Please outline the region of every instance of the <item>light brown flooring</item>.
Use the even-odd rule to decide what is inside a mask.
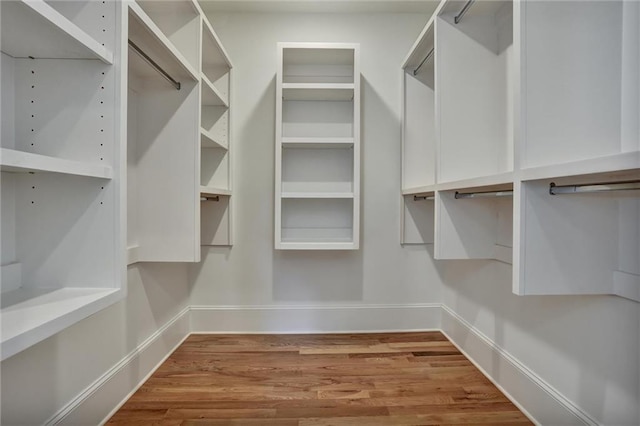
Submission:
[[[108,425],[280,425],[284,426],[339,425],[523,425],[532,423],[439,332],[419,333],[336,334],[326,335],[191,335],[110,420]]]

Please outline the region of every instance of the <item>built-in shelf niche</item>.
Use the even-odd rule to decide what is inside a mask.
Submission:
[[[456,20],[468,1],[447,1],[435,22],[436,42],[435,48],[437,76],[436,105],[438,112],[438,182],[452,181],[496,174],[513,170],[513,5],[511,0],[475,2],[456,24]]]

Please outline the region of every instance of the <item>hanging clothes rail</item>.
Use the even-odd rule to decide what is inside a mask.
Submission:
[[[552,195],[586,193],[617,191],[640,190],[640,181],[631,181],[629,182],[623,182],[577,185],[563,185],[559,186],[554,183],[550,183],[549,192]]]
[[[416,76],[422,67],[427,61],[427,60],[433,56],[435,47],[434,49],[433,47],[425,57],[415,69],[413,72],[413,75]]]
[[[136,53],[146,62],[168,81],[178,90],[182,89],[181,88],[181,83],[172,78],[169,74],[152,59],[141,49],[132,41],[128,39],[128,44],[132,49]]]
[[[474,2],[476,0],[469,0],[462,9],[459,13],[459,14],[455,16],[454,20],[455,24],[458,24]]]
[[[455,199],[460,199],[481,198],[488,198],[505,197],[509,197],[513,195],[513,190],[506,190],[504,191],[483,192],[469,193],[460,193],[456,191],[455,195]]]

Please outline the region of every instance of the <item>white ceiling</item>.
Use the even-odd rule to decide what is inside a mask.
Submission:
[[[225,12],[259,12],[322,13],[422,13],[431,15],[440,1],[436,0],[230,0],[198,0],[206,13]]]

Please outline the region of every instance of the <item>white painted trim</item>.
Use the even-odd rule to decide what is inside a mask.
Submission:
[[[545,381],[539,376],[511,355],[447,306],[442,305],[442,333],[503,393],[533,422],[537,425],[551,424],[556,425],[573,425],[580,424],[595,426],[599,423]],[[526,409],[522,404],[518,401],[526,402]]]
[[[186,307],[172,319],[145,340],[136,348],[122,359],[82,392],[67,404],[45,423],[45,425],[82,424],[76,417],[81,416],[83,408],[95,416],[102,412],[109,412],[104,419],[93,419],[92,424],[100,420],[100,424],[104,424],[133,394],[153,373],[184,341],[189,335],[189,307]],[[157,360],[148,360],[146,364],[151,363],[151,368],[138,373],[145,376],[131,389],[116,389],[115,396],[121,401],[109,411],[109,407],[113,407],[111,399],[105,394],[109,393],[108,387],[113,384],[117,385],[117,375],[124,374],[129,378],[136,376],[132,370],[129,374],[127,370],[140,369],[142,363],[141,359],[155,356]],[[169,343],[170,350],[157,353],[159,349],[163,349],[163,343],[169,340],[174,333],[181,334],[173,344]],[[119,395],[128,391],[123,399]],[[96,407],[106,407],[101,411],[96,409]],[[153,348],[160,343],[161,348]],[[180,327],[185,330],[181,333]]]
[[[440,330],[441,304],[399,304],[363,305],[284,305],[262,306],[191,306],[191,333],[240,333],[245,334],[276,333],[280,334],[303,333],[308,334],[331,333],[412,331]]]

